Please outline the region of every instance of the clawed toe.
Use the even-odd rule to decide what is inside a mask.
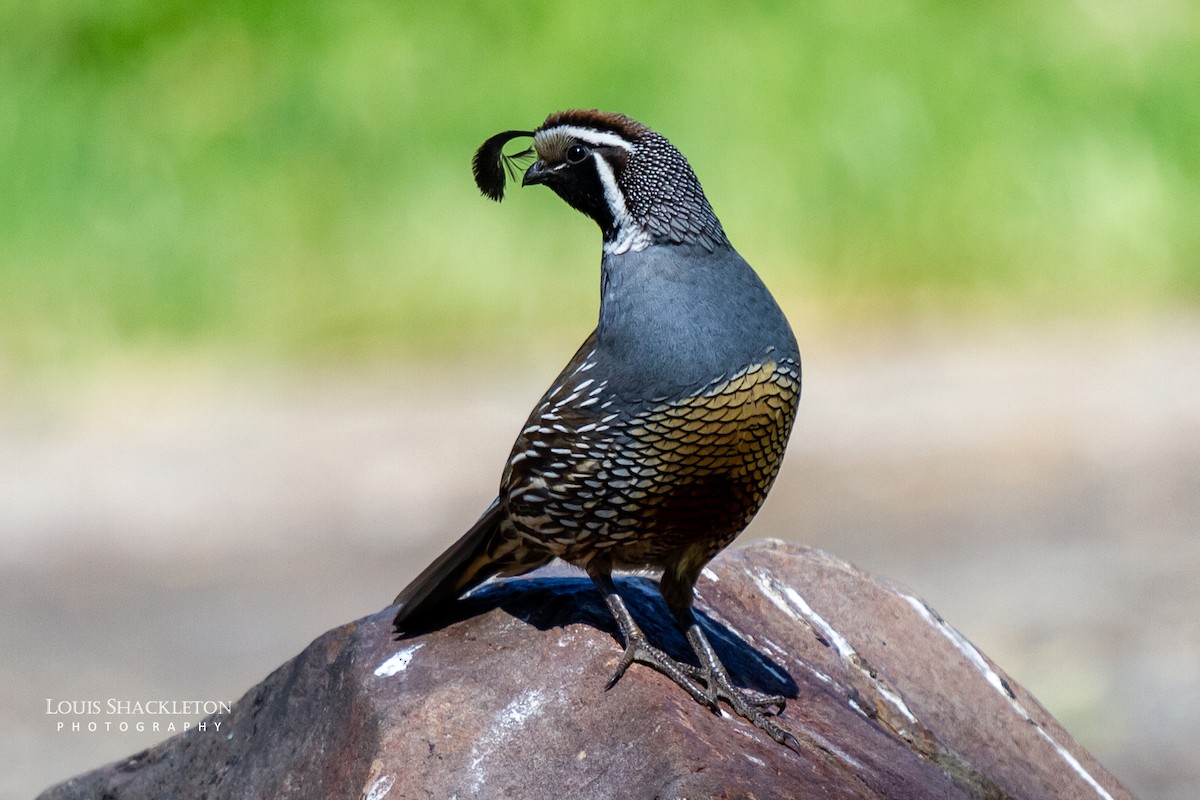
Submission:
[[[800,746],[796,737],[776,720],[786,706],[786,698],[778,695],[766,695],[736,687],[726,670],[719,660],[699,625],[693,623],[687,630],[687,637],[703,667],[700,679],[706,686],[705,696],[713,699],[712,706],[716,701],[723,700],[739,715],[770,735],[775,741],[795,750]]]
[[[716,669],[709,674],[703,675],[702,679],[708,688],[706,694],[712,697],[715,701],[724,700],[741,715],[748,718],[763,714],[764,710],[775,709],[774,715],[781,714],[786,705],[787,699],[780,695],[767,695],[734,686],[727,673],[722,669]]]
[[[767,695],[754,692],[750,690],[741,690],[745,700],[748,704],[756,708],[763,709],[769,709],[774,708],[777,715],[782,713],[786,707],[787,702],[787,698],[781,695]]]
[[[702,677],[703,671],[696,667],[676,660],[652,645],[643,636],[635,635],[629,638],[621,659],[606,685],[606,690],[610,689],[618,682],[630,665],[636,662],[649,666],[670,678],[693,697],[697,702],[715,708],[716,700],[709,700],[706,693],[696,683],[692,678]]]
[[[726,682],[724,689],[720,692],[721,698],[725,700],[736,713],[768,734],[777,742],[795,750],[799,747],[799,742],[793,734],[779,723],[776,718],[782,713],[787,699],[781,696],[761,695],[734,687]],[[768,714],[769,709],[775,710]]]

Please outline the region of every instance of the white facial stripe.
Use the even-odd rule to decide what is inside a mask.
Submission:
[[[629,152],[633,152],[633,145],[617,134],[584,127],[569,125],[560,125],[535,133],[535,139],[562,136],[572,137],[582,142],[596,146],[614,146],[619,147]]]
[[[613,170],[606,160],[598,153],[593,153],[593,159],[596,165],[598,175],[603,186],[605,198],[610,211],[614,218],[615,226],[619,229],[623,229],[633,224],[629,213],[623,195],[618,186]]]
[[[637,252],[649,245],[650,241],[647,232],[633,220],[628,211],[623,195],[618,187],[614,172],[604,157],[598,153],[593,153],[593,160],[596,166],[598,176],[603,186],[606,202],[613,217],[616,230],[616,239],[605,244],[603,249],[607,253],[616,255],[630,251]]]

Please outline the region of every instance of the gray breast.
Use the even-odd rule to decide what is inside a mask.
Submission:
[[[754,270],[730,247],[710,253],[700,248],[659,244],[638,252],[604,257],[600,323],[597,330],[597,358],[602,362],[613,391],[628,400],[669,399],[686,395],[698,387],[769,356],[796,361],[800,360],[795,338],[781,310]]]

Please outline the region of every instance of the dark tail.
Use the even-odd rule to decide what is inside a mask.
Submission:
[[[454,600],[499,572],[505,564],[494,556],[501,515],[499,500],[493,502],[476,523],[453,545],[441,555],[400,593],[393,603],[401,607],[394,621],[397,634],[428,626],[452,609]]]

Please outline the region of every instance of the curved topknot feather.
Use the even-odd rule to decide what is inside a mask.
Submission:
[[[472,163],[473,172],[476,184],[484,195],[497,202],[502,201],[506,182],[506,174],[513,176],[515,160],[532,154],[531,148],[513,155],[504,155],[503,148],[510,140],[524,136],[529,137],[534,136],[532,131],[509,130],[495,135],[486,140],[475,153]]]

